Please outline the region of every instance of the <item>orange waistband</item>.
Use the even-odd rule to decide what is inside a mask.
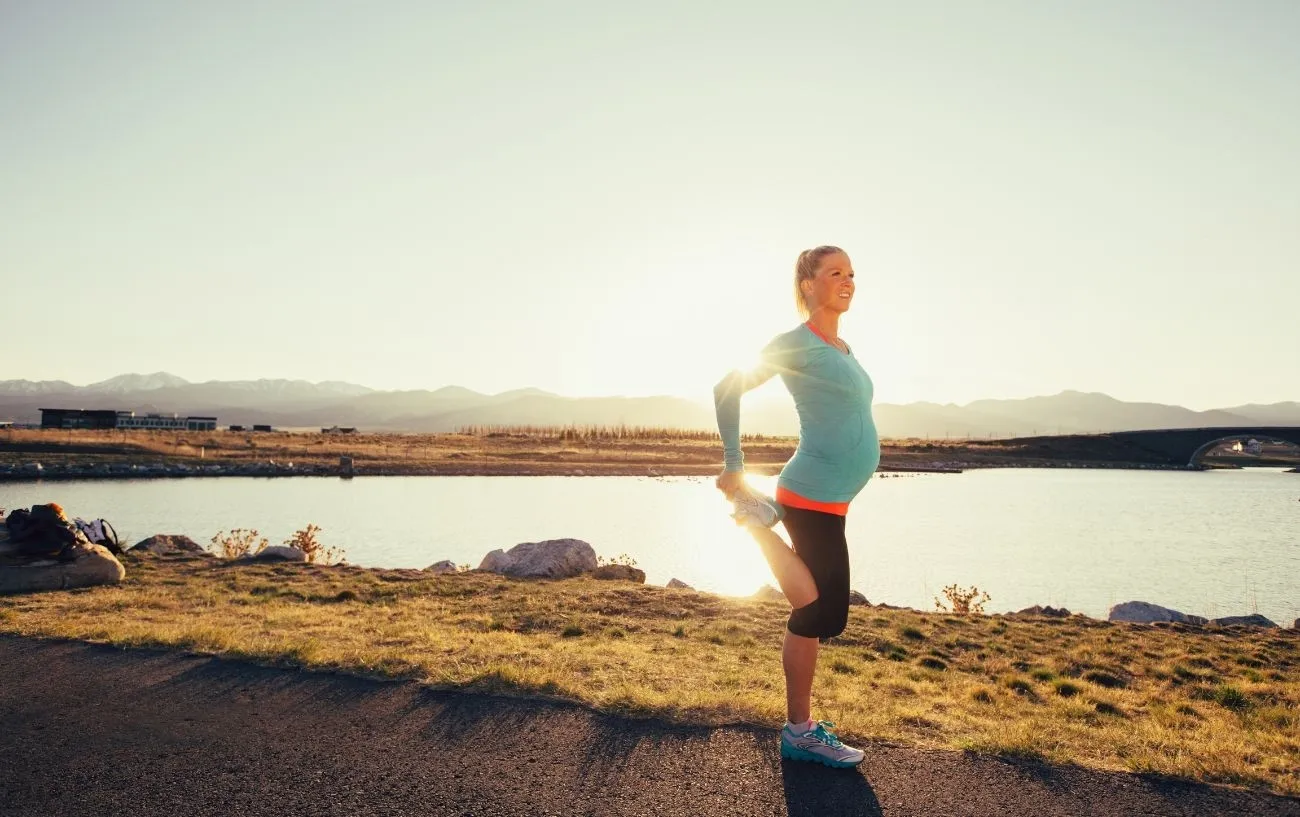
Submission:
[[[775,497],[778,503],[791,507],[833,514],[846,517],[849,506],[849,502],[835,503],[820,502],[805,498],[783,487],[778,486]]]

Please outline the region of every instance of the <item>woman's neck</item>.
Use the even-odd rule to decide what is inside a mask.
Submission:
[[[829,309],[820,309],[811,314],[809,321],[822,335],[833,340],[838,338],[838,330],[840,313]]]

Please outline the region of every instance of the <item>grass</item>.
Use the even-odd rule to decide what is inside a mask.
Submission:
[[[209,557],[127,557],[128,580],[118,586],[0,598],[0,632],[187,650],[292,667],[322,668],[451,688],[572,699],[610,713],[709,723],[780,723],[785,715],[780,646],[788,605],[586,578],[558,581],[521,581],[475,572],[437,576],[414,570],[371,570],[348,566],[265,564],[234,566]],[[1187,626],[1153,627],[1088,620],[949,615],[878,608],[852,608],[847,630],[823,649],[814,694],[814,711],[841,724],[845,738],[970,751],[1248,786],[1300,796],[1300,637],[1290,631],[1227,630]]]
[[[624,426],[485,426],[461,428],[457,433],[418,434],[375,432],[342,435],[305,431],[245,432],[215,431],[0,429],[0,464],[42,463],[47,466],[150,465],[169,463],[196,466],[292,462],[297,467],[337,470],[340,455],[352,458],[356,474],[449,474],[716,475],[721,463],[721,444],[716,431]],[[882,470],[1060,465],[1082,463],[1132,465],[1137,454],[1128,447],[1098,436],[1052,438],[919,440],[882,439]],[[754,434],[745,436],[746,465],[756,473],[776,473],[794,452],[798,438]],[[1162,464],[1154,454],[1141,462],[1149,467]]]

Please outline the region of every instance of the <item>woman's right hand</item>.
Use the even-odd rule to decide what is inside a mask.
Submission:
[[[745,486],[744,475],[744,471],[725,471],[716,479],[716,485],[721,492],[730,500],[737,492],[744,490]]]

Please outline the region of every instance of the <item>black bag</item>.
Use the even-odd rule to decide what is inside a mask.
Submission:
[[[18,553],[23,556],[53,558],[64,562],[76,558],[75,548],[79,540],[76,526],[69,522],[58,504],[34,505],[29,512],[20,508],[12,512],[6,521],[10,534],[10,540],[16,544]]]

